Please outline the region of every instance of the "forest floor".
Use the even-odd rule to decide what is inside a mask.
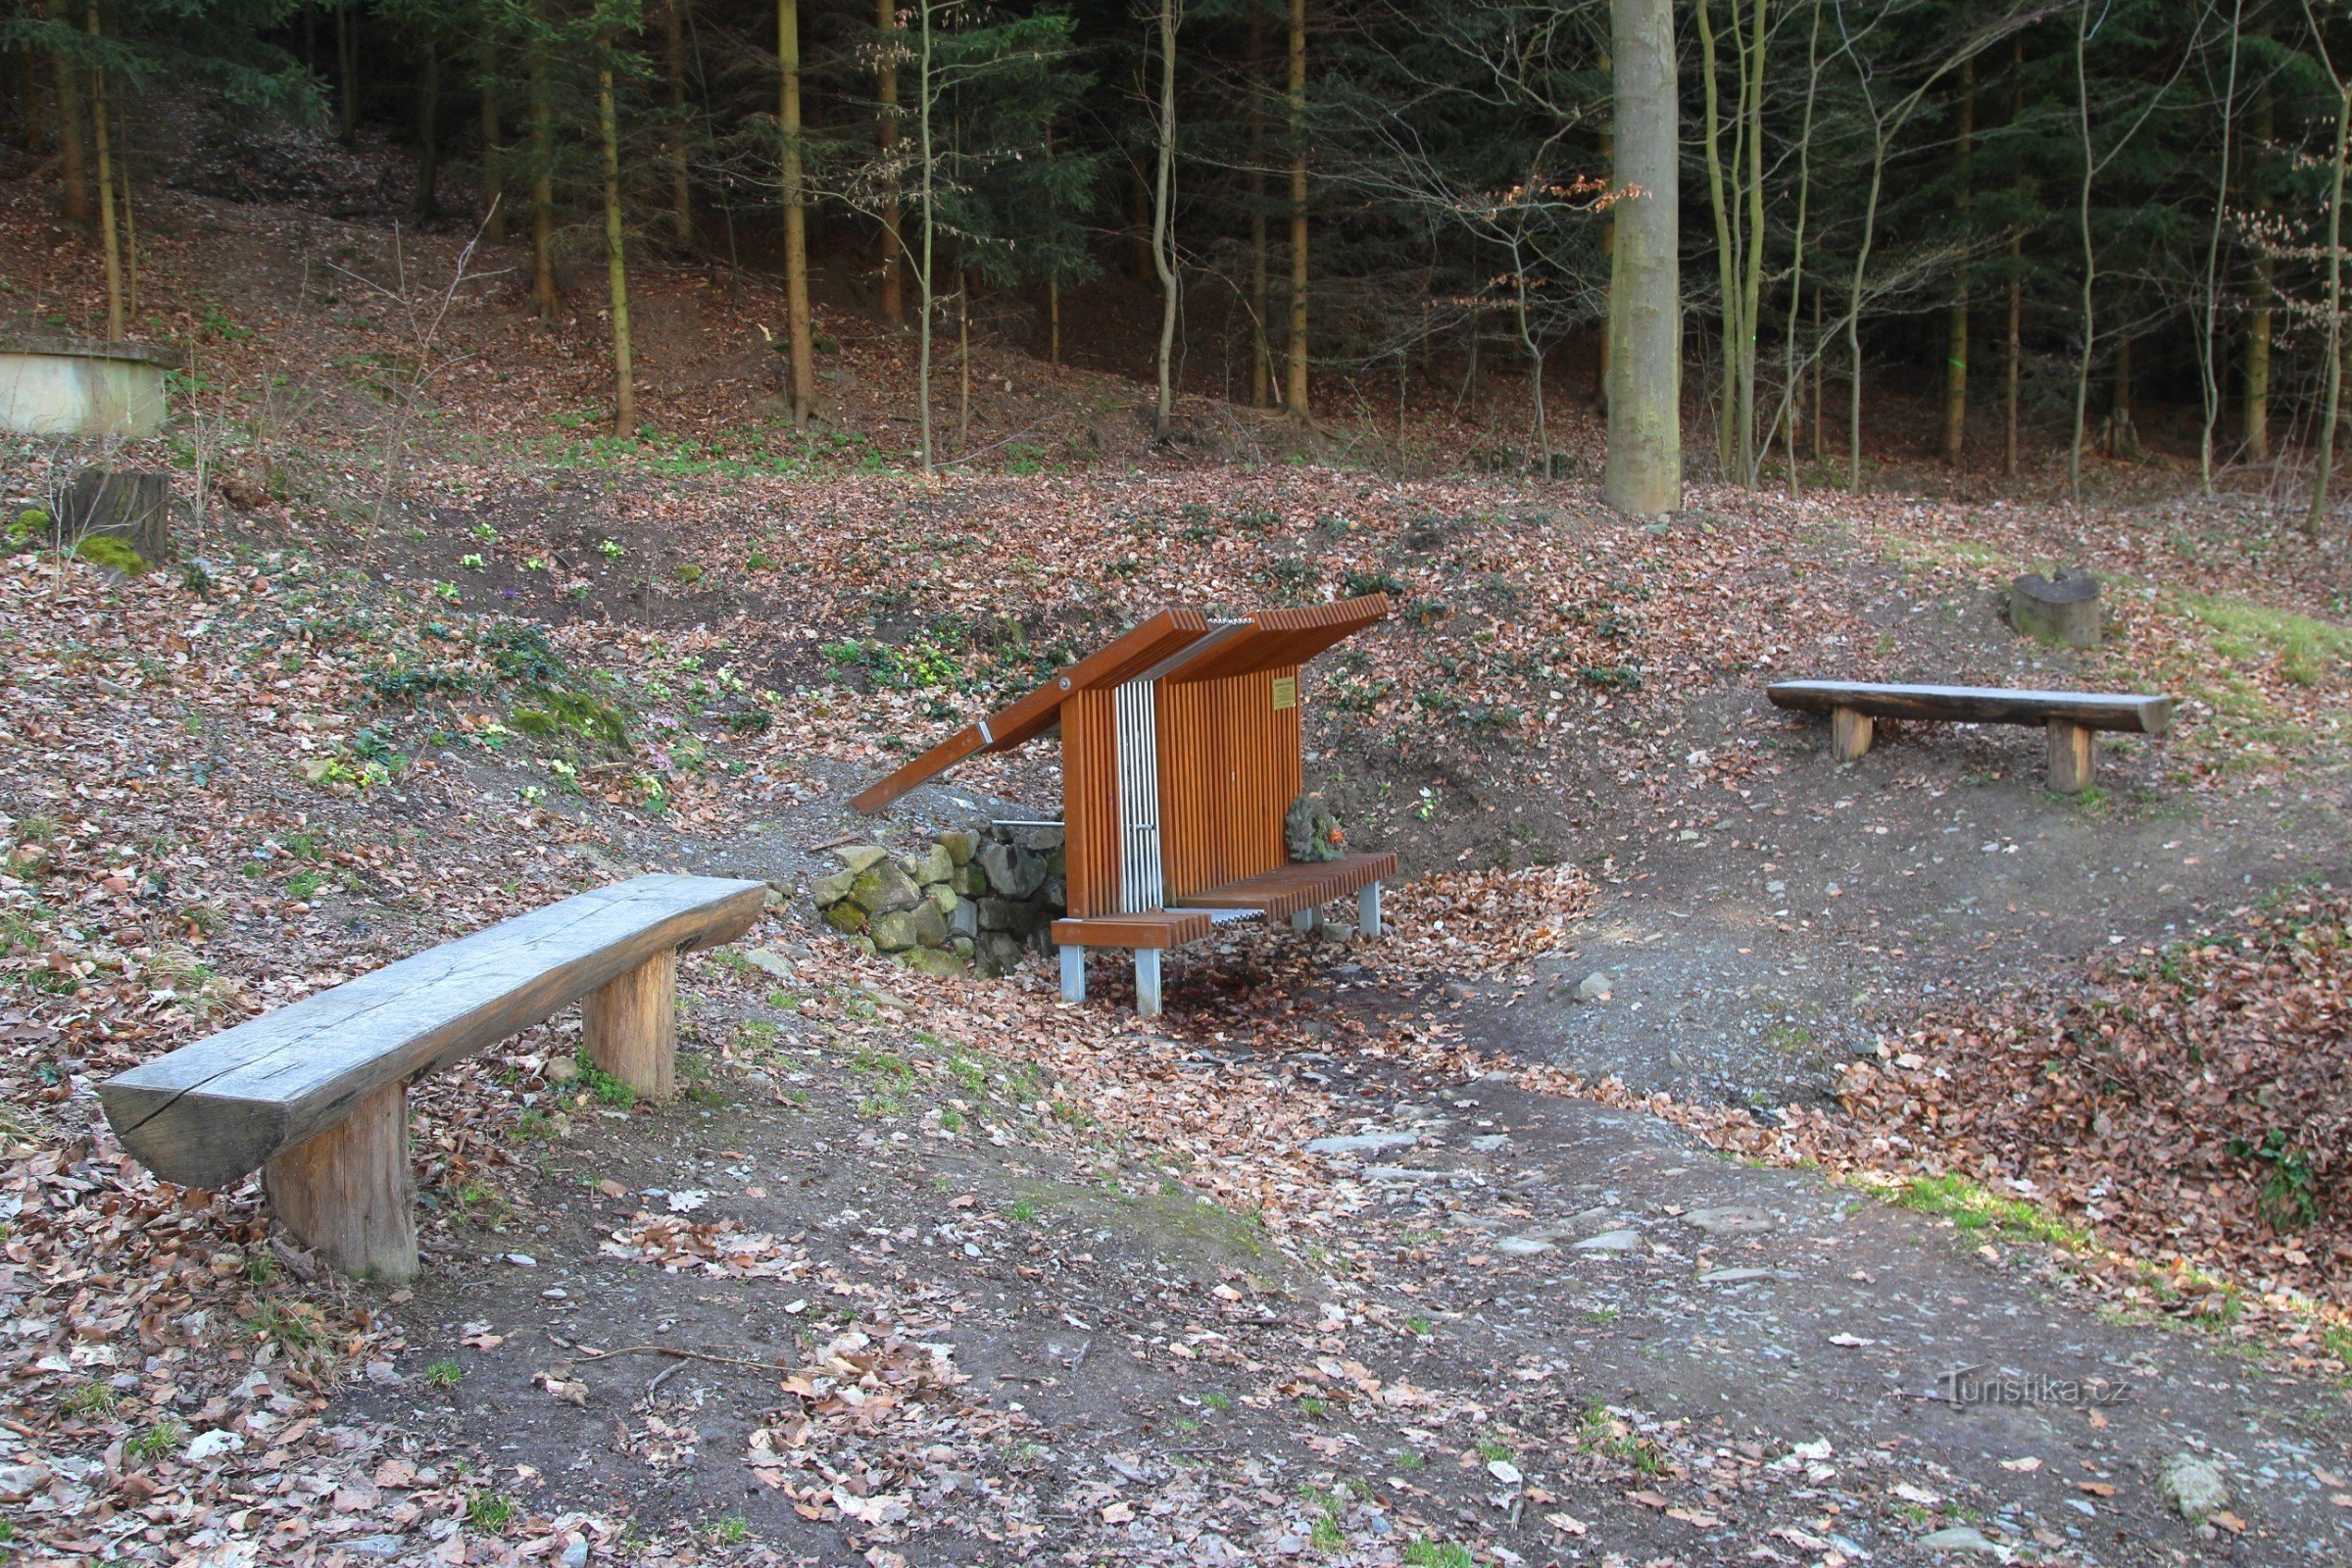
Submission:
[[[26,1561],[670,1562],[2308,1563],[2352,1557],[2352,1229],[2341,1159],[2352,795],[2352,568],[2246,499],[2097,506],[1703,488],[1654,525],[1607,514],[1588,481],[1426,471],[1496,435],[1467,424],[1294,438],[1221,407],[1175,455],[1143,444],[1135,384],[991,350],[972,424],[987,457],[932,479],[905,472],[904,343],[838,311],[826,436],[776,423],[760,284],[683,267],[645,278],[653,439],[598,438],[594,304],[542,336],[505,275],[440,299],[403,277],[454,275],[457,242],[326,212],[292,174],[249,203],[175,192],[145,212],[147,314],[202,345],[185,423],[107,461],[172,467],[188,510],[179,567],[123,579],[23,543],[0,566],[0,1183],[9,1413],[0,1422],[0,1521]],[[1159,603],[1236,607],[1380,589],[1402,612],[1309,672],[1309,766],[1358,842],[1398,849],[1408,867],[1382,942],[1257,935],[1176,956],[1163,1018],[1138,1021],[1108,960],[1074,1008],[1039,963],[1002,980],[933,980],[856,954],[815,922],[805,889],[849,833],[911,847],[935,827],[1057,797],[1050,751],[971,764],[869,823],[844,804],[858,785]],[[683,963],[683,1095],[656,1107],[565,1076],[578,1022],[557,1018],[414,1089],[427,1272],[404,1290],[337,1284],[270,1228],[256,1183],[210,1195],[160,1185],[113,1142],[92,1087],[121,1068],[491,920],[642,868],[760,877],[778,897],[740,944]],[[1846,766],[1760,692],[1775,675],[1926,678],[2175,692],[2173,735],[2107,744],[2096,793],[2051,796],[2033,732],[1917,725]],[[23,184],[0,186],[0,263],[28,320],[87,322],[90,270]],[[2100,570],[2113,612],[2101,650],[2057,652],[2014,637],[1999,611],[2007,577],[2056,561]],[[523,734],[514,716],[558,690],[609,705],[627,741]],[[18,443],[0,479],[9,515],[45,505],[78,452]],[[2202,1525],[2182,1519],[2159,1480],[2185,1453],[2216,1466],[2230,1495]]]

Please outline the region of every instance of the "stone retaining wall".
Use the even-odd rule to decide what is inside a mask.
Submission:
[[[998,822],[941,834],[919,855],[895,855],[878,844],[846,845],[833,850],[844,869],[812,880],[808,888],[823,922],[867,952],[892,956],[912,967],[943,976],[974,969],[986,976],[1015,968],[1025,952],[1051,953],[1050,923],[1067,908],[1063,830],[1059,822]]]

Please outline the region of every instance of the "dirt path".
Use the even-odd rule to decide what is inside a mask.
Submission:
[[[2164,945],[2299,876],[2342,878],[2352,867],[2352,821],[2334,795],[2266,789],[2221,800],[2171,776],[2160,745],[2110,742],[2096,799],[2075,801],[2044,789],[2041,735],[2010,726],[1906,725],[1855,764],[1837,764],[1823,752],[1823,726],[1773,710],[1758,694],[1722,694],[1699,710],[1694,737],[1770,734],[1772,767],[1750,773],[1750,795],[1716,829],[1625,837],[1603,899],[1576,932],[1578,948],[1539,965],[1539,989],[1492,1027],[1501,1043],[1593,1078],[1616,1075],[1638,1090],[1766,1106],[1822,1096],[1836,1063],[1944,998],[1979,996],[2008,983],[2070,974],[2084,957],[2113,946]],[[1611,985],[1606,1004],[1582,1003],[1574,988],[1598,971]]]

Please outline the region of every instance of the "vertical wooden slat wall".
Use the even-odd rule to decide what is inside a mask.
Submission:
[[[1163,872],[1169,904],[1180,906],[1187,895],[1275,868],[1288,860],[1282,828],[1289,807],[1302,788],[1300,707],[1274,708],[1275,684],[1287,677],[1296,686],[1298,666],[1288,665],[1203,680],[1173,679],[1162,683],[1157,697]]]
[[[1060,709],[1068,913],[1081,918],[1120,912],[1119,817],[1115,751],[1115,691],[1106,687],[1075,691]]]

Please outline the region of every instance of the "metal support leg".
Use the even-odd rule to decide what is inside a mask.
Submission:
[[[1064,944],[1059,950],[1061,993],[1065,1001],[1075,1004],[1083,1003],[1085,999],[1085,948],[1072,944]]]
[[[1291,917],[1291,926],[1294,931],[1304,933],[1318,929],[1322,923],[1321,908],[1316,907],[1296,911]]]
[[[1158,1016],[1162,1010],[1161,984],[1161,951],[1156,949],[1138,949],[1135,953],[1137,1010],[1140,1016]]]
[[[1377,879],[1359,890],[1357,897],[1358,914],[1357,927],[1359,934],[1368,939],[1377,939],[1383,935],[1381,901],[1382,885]]]

